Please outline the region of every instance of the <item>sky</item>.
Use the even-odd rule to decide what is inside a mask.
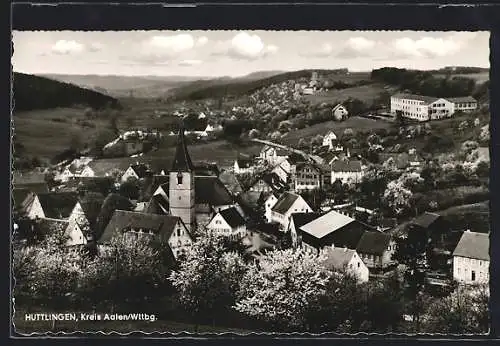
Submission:
[[[489,32],[361,31],[101,31],[13,31],[14,50],[12,61],[14,71],[35,74],[86,74],[140,76],[149,75],[168,76],[240,76],[256,71],[347,68],[352,71],[365,71],[386,66],[427,70],[450,66],[466,66],[489,67]]]

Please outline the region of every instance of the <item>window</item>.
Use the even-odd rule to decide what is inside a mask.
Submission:
[[[178,200],[181,200],[181,196],[178,196]]]
[[[471,271],[471,281],[475,281],[476,279],[476,272],[475,271]]]
[[[181,235],[181,229],[177,229],[177,236],[180,237]]]
[[[360,262],[358,262],[357,265],[358,268],[360,268]]]

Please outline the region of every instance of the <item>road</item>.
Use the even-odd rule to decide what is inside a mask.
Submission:
[[[302,156],[303,156],[308,159],[317,163],[323,163],[322,159],[314,155],[311,155],[301,150],[297,149],[269,141],[265,140],[257,139],[251,139],[251,141],[262,144],[281,149],[293,152]]]

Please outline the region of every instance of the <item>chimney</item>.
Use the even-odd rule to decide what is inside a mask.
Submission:
[[[343,252],[347,252],[347,248],[345,246],[343,250],[345,251]]]

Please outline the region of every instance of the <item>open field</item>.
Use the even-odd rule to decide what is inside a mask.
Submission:
[[[384,128],[389,128],[394,126],[391,122],[380,120],[376,120],[354,116],[342,122],[332,121],[325,122],[313,125],[305,128],[290,132],[287,136],[282,139],[283,143],[289,145],[296,145],[301,138],[307,140],[319,134],[324,136],[328,131],[333,130],[337,135],[341,135],[344,129],[351,128],[354,132],[359,131],[366,131]]]
[[[478,83],[483,83],[489,80],[489,72],[479,72],[481,73],[463,74],[452,74],[452,77],[460,77],[473,79]],[[442,78],[446,76],[445,74],[436,74],[436,77],[440,77]]]
[[[13,117],[13,122],[14,132],[18,140],[26,148],[26,152],[30,155],[37,156],[43,159],[49,159],[58,153],[68,148],[73,137],[79,136],[83,142],[89,142],[96,136],[100,128],[108,126],[108,121],[99,119],[90,121],[96,127],[87,127],[77,123],[78,120],[85,120],[84,109],[72,108],[55,108],[57,109],[38,110],[16,113]]]
[[[330,90],[322,93],[318,93],[314,95],[308,95],[304,98],[309,101],[313,104],[338,102],[343,102],[350,98],[358,99],[366,103],[370,104],[379,96],[381,92],[386,91],[390,91],[390,89],[384,87],[382,84],[372,84],[337,90]]]

